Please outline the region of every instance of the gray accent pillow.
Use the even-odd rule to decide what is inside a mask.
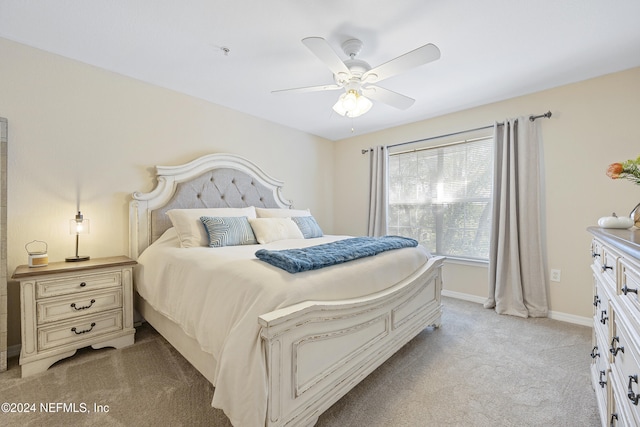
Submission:
[[[301,216],[297,217],[290,217],[294,221],[301,231],[305,239],[312,238],[322,237],[323,233],[320,227],[313,216]]]
[[[200,218],[206,230],[209,237],[209,247],[217,247],[241,245],[253,244],[257,244],[257,240],[246,216],[240,217],[206,217],[204,216]]]

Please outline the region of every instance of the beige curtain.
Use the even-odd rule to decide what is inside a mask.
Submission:
[[[388,154],[387,147],[381,146],[377,146],[369,150],[370,173],[369,180],[369,200],[368,233],[369,236],[383,236],[387,234],[387,176]]]
[[[537,123],[524,117],[506,120],[503,124],[494,125],[494,143],[495,141],[492,235],[490,244],[489,277],[489,295],[484,307],[495,308],[497,313],[526,317],[546,317],[548,312],[546,273],[546,258],[544,246],[542,181],[542,143]]]

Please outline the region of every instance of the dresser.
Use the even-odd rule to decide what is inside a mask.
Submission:
[[[29,267],[25,265],[17,267],[11,279],[20,281],[22,342],[20,361],[23,377],[47,370],[56,361],[74,355],[77,349],[89,346],[95,349],[106,347],[122,348],[134,343],[133,310],[133,266],[137,263],[124,255],[77,262],[55,262],[43,267]]]
[[[587,230],[593,235],[591,247],[594,288],[593,311],[594,315],[593,344],[591,355],[591,378],[596,395],[603,426],[640,426],[640,301],[638,295],[640,287],[640,230],[603,229],[598,227],[591,227]]]

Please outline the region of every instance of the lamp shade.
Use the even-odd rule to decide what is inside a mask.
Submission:
[[[73,220],[72,218],[69,222],[70,230],[70,234],[89,234],[90,228],[90,220],[84,218],[82,214],[79,211]]]
[[[342,116],[354,118],[362,115],[369,111],[372,106],[372,102],[367,98],[359,93],[355,90],[349,90],[349,91],[341,95],[333,107],[334,111]]]
[[[90,257],[86,255],[78,255],[79,243],[79,234],[88,234],[89,232],[90,224],[89,220],[84,218],[79,210],[74,219],[69,220],[70,230],[70,234],[75,235],[75,255],[66,258],[65,260],[68,262],[72,262],[85,261],[90,259]]]

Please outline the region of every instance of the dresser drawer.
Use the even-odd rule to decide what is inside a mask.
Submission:
[[[592,358],[591,371],[591,379],[593,388],[596,396],[596,400],[601,416],[606,416],[609,398],[609,390],[608,383],[610,380],[610,372],[607,360],[606,348],[602,349],[598,346],[594,346],[592,352],[592,356],[594,353],[598,355]],[[604,426],[604,419],[602,419],[603,423]]]
[[[612,290],[616,291],[617,275],[618,261],[620,257],[618,253],[607,246],[602,246],[602,256],[599,258],[601,262],[599,265],[600,270],[602,274],[605,279],[604,282],[611,287]]]
[[[609,350],[613,356],[612,370],[617,382],[620,383],[619,392],[626,391],[625,396],[618,395],[617,405],[619,408],[624,407],[631,415],[636,423],[640,423],[640,353],[630,332],[627,326],[626,320],[623,320],[621,316],[617,315],[614,320],[615,326],[613,331],[614,335]],[[637,394],[638,398],[634,399]]]
[[[119,287],[96,292],[84,292],[65,297],[51,298],[44,299],[37,301],[36,308],[38,325],[56,321],[68,319],[109,310],[120,308],[122,307],[122,289]]]
[[[90,341],[101,335],[117,331],[122,330],[122,310],[118,309],[109,312],[86,316],[70,321],[58,323],[38,328],[38,351],[49,349],[59,346],[74,343],[78,343],[84,340]]]
[[[591,253],[593,260],[594,264],[597,264],[600,268],[602,264],[602,257],[603,247],[602,243],[598,240],[597,239],[593,239],[591,245]]]
[[[615,290],[616,274],[616,265],[619,255],[609,247],[605,245],[597,239],[592,239],[592,248],[593,268],[601,273],[611,287]]]
[[[609,389],[606,382],[609,381],[607,370],[603,370],[599,369],[596,365],[591,365],[591,375],[593,387],[595,391],[596,403],[598,407],[599,412],[602,417],[606,416],[608,403],[607,395]],[[604,426],[604,418],[601,418],[602,424]]]
[[[618,292],[620,301],[635,324],[636,330],[640,330],[640,301],[637,293],[640,292],[640,267],[636,264],[621,258],[619,265],[620,282]]]
[[[602,419],[602,425],[609,427],[627,427],[636,425],[633,420],[633,416],[625,402],[627,400],[627,396],[621,394],[626,386],[626,384],[620,384],[616,375],[611,375],[610,379],[612,392],[610,402],[611,409],[607,419]]]
[[[609,341],[611,316],[610,299],[609,295],[605,288],[606,285],[601,284],[595,277],[594,290],[594,307],[593,311],[594,315],[594,331],[598,337],[604,341],[605,343]]]
[[[113,271],[89,274],[65,276],[46,279],[41,279],[36,281],[36,298],[42,298],[90,291],[112,287],[121,285],[121,270]]]

